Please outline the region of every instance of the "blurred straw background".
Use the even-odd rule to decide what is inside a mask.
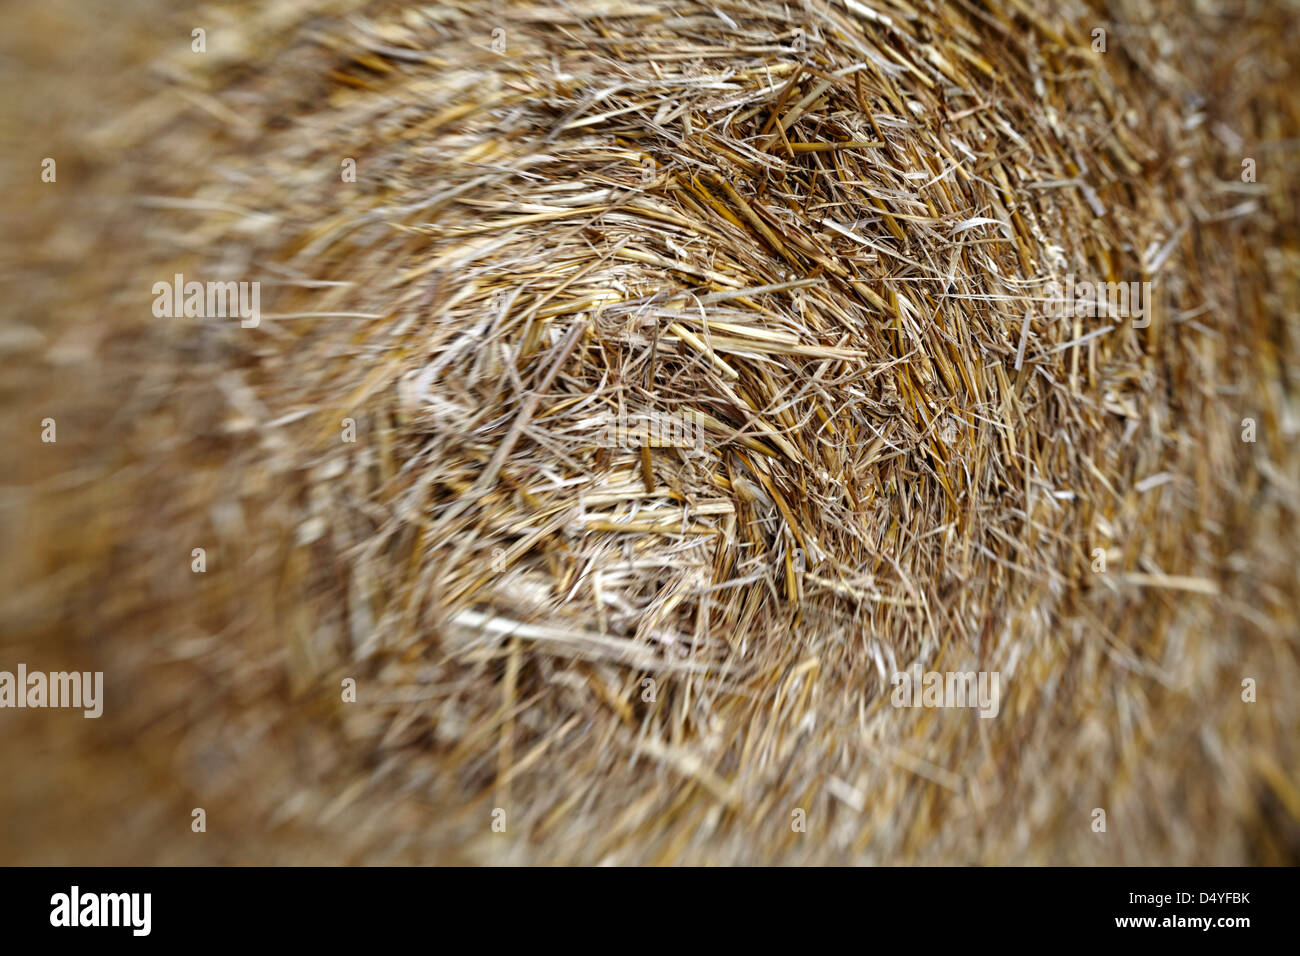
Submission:
[[[106,713],[0,710],[0,863],[1300,863],[1300,607],[1297,184],[1297,5],[1249,2],[695,2],[78,4],[8,4],[1,15],[5,476],[0,504],[0,668],[103,670]],[[911,668],[1000,673],[1000,713],[891,707],[891,674]],[[153,283],[185,279],[261,282],[261,321],[153,317]],[[1043,315],[1046,281],[1150,281],[1151,322]],[[698,448],[603,441],[609,423],[669,415],[703,437]],[[40,442],[43,418],[57,420],[57,444]],[[42,158],[57,159],[57,182],[40,181]]]

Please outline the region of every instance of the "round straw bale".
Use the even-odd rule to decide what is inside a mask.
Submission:
[[[1295,863],[1300,858],[1297,388],[1296,21],[1294,6],[1121,0],[1112,3],[672,0],[407,4],[326,2],[134,6],[51,26],[45,3],[4,12],[27,49],[3,63],[5,86],[44,92],[11,108],[26,141],[5,252],[17,290],[1,345],[13,358],[5,420],[16,460],[3,511],[6,666],[104,672],[103,718],[54,721],[42,711],[6,712],[1,755],[28,769],[0,795],[0,815],[26,821],[0,862],[1055,863]],[[57,180],[38,180],[41,157],[57,160]],[[205,809],[205,836],[187,830],[194,807]]]

